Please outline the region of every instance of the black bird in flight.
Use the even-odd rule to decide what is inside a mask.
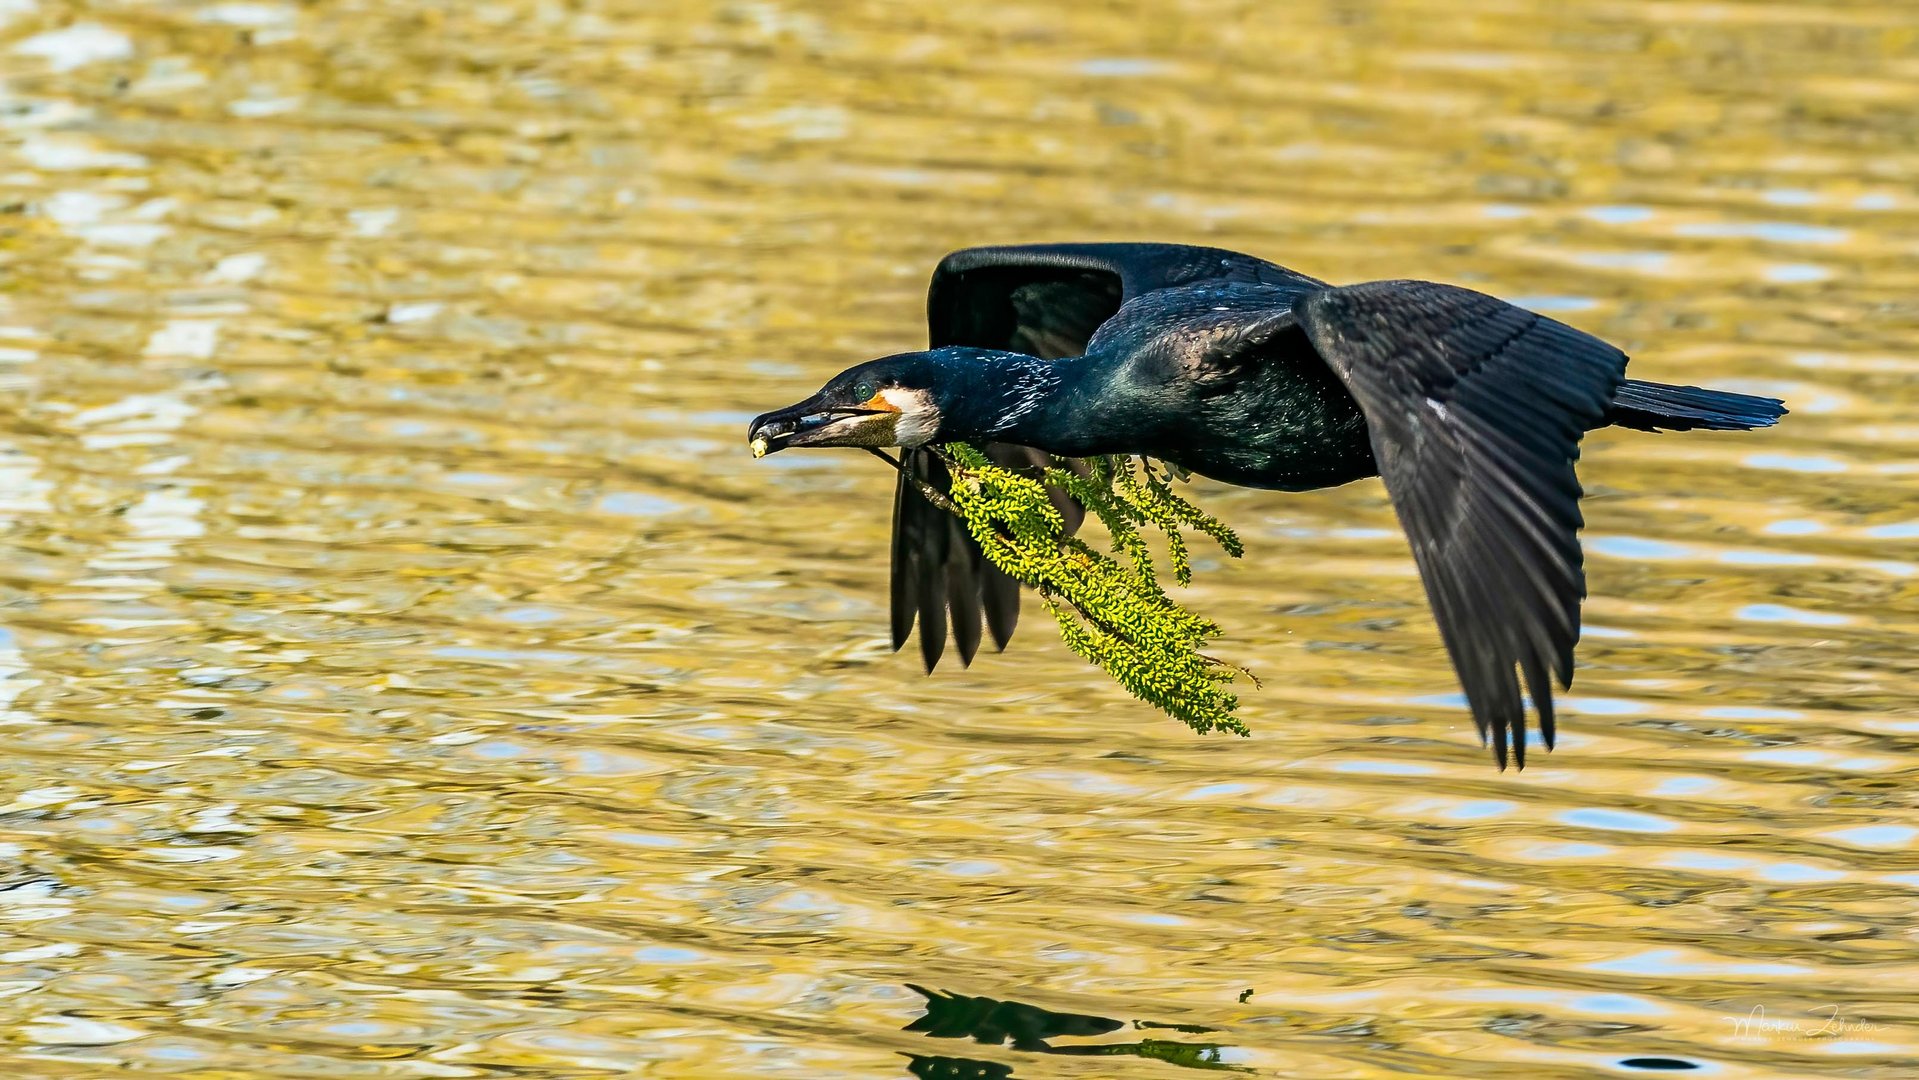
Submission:
[[[962,662],[970,662],[981,641],[981,621],[1002,649],[1017,623],[1020,586],[989,563],[956,518],[927,501],[914,479],[943,490],[950,478],[925,445],[966,440],[1008,466],[1043,465],[1050,456],[1145,455],[1236,486],[1302,492],[1380,474],[1403,527],[1478,730],[1503,769],[1509,748],[1524,767],[1526,710],[1521,675],[1547,747],[1554,741],[1550,672],[1569,688],[1585,584],[1577,530],[1583,526],[1574,466],[1583,432],[1612,424],[1646,431],[1766,428],[1787,411],[1777,399],[1624,378],[1627,356],[1600,339],[1482,293],[1450,285],[1401,279],[1336,287],[1266,261],[1225,250],[1165,244],[1091,243],[971,248],[948,255],[934,272],[928,302],[932,349],[876,359],[841,372],[809,400],[756,417],[748,431],[755,455],[804,446],[901,447],[903,473],[896,491],[892,553],[892,637],[897,650],[917,623],[929,672],[945,650],[949,621]]]

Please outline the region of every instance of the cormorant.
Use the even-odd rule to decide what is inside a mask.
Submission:
[[[809,400],[756,417],[748,430],[755,456],[798,446],[902,447],[892,550],[892,639],[898,650],[917,620],[929,672],[945,650],[948,620],[963,663],[975,656],[983,622],[1002,649],[1017,622],[1019,585],[988,563],[956,518],[927,501],[914,479],[945,489],[950,478],[925,445],[966,440],[1007,466],[1045,465],[1049,457],[1138,454],[1238,486],[1303,492],[1380,474],[1400,519],[1479,733],[1503,769],[1509,744],[1523,768],[1526,712],[1521,675],[1549,749],[1554,731],[1549,671],[1569,688],[1585,583],[1576,531],[1583,526],[1574,466],[1583,432],[1612,424],[1647,431],[1770,427],[1786,411],[1777,399],[1627,379],[1621,350],[1557,321],[1462,287],[1405,279],[1335,286],[1254,257],[1218,249],[1161,244],[1093,243],[971,248],[948,255],[934,272],[928,302],[932,349],[876,359],[841,372]]]

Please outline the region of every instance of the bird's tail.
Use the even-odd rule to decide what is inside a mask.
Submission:
[[[1608,419],[1612,424],[1645,431],[1722,430],[1744,430],[1771,426],[1788,411],[1778,399],[1686,386],[1678,386],[1629,379],[1623,381],[1615,395]]]

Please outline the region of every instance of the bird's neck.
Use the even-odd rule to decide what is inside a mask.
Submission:
[[[1110,423],[1099,392],[1099,365],[1088,357],[1047,360],[1024,354],[977,350],[972,354],[976,365],[966,392],[955,406],[960,415],[946,417],[941,428],[962,438],[1007,442],[1029,446],[1062,456],[1112,452],[1111,445],[1125,436]]]

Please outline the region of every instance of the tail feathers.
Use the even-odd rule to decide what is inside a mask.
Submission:
[[[1686,386],[1676,386],[1629,379],[1622,383],[1615,395],[1609,419],[1612,424],[1645,431],[1722,430],[1743,430],[1773,426],[1788,411],[1778,399]]]

